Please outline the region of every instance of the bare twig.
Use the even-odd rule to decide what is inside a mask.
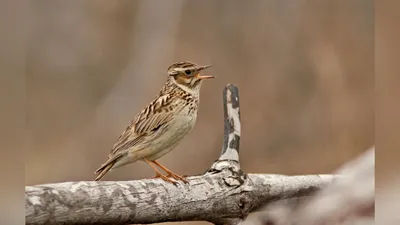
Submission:
[[[333,175],[319,175],[291,176],[264,174],[247,174],[240,170],[238,151],[240,138],[240,118],[238,89],[233,85],[228,85],[224,91],[224,115],[225,127],[223,148],[220,157],[205,174],[187,178],[190,183],[176,186],[158,179],[148,179],[119,182],[104,181],[100,182],[89,181],[60,183],[31,186],[26,187],[25,195],[26,203],[26,224],[125,224],[129,223],[142,224],[171,221],[186,221],[203,220],[218,224],[236,224],[244,219],[251,212],[271,202],[282,199],[305,196],[318,189],[323,185],[332,182]]]

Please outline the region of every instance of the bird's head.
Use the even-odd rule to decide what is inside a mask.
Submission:
[[[203,80],[213,78],[216,76],[204,75],[199,75],[202,71],[212,66],[210,65],[200,66],[190,62],[178,62],[171,65],[168,69],[168,73],[169,79],[173,82],[179,87],[188,92],[197,92],[200,88]]]

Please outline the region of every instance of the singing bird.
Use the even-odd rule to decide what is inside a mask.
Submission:
[[[168,77],[166,82],[155,99],[138,114],[133,119],[130,124],[120,136],[114,145],[105,163],[100,168],[95,171],[96,176],[95,181],[100,180],[109,171],[140,160],[146,162],[155,172],[157,177],[161,178],[166,181],[176,184],[176,180],[181,180],[187,184],[186,179],[168,169],[156,161],[158,159],[174,149],[180,142],[194,127],[198,113],[200,96],[200,90],[203,80],[213,78],[215,76],[205,76],[199,74],[205,69],[211,67],[210,65],[200,66],[190,62],[178,62],[171,65],[167,71]],[[156,166],[167,173],[165,175],[158,170]]]

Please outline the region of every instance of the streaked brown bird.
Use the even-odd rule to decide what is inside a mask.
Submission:
[[[190,62],[178,62],[171,65],[168,69],[168,76],[167,81],[155,99],[136,116],[115,143],[107,160],[100,168],[95,171],[96,176],[95,181],[100,180],[109,171],[139,160],[145,161],[155,172],[157,177],[161,178],[166,181],[176,184],[177,182],[171,178],[184,181],[187,184],[187,180],[158,163],[156,160],[174,149],[180,142],[194,127],[196,120],[199,106],[200,94],[200,90],[203,80],[215,77],[199,75],[202,71],[210,66],[200,66]],[[158,168],[166,172],[166,176],[157,169]]]

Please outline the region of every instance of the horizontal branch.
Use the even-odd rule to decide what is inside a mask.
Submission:
[[[327,175],[292,176],[253,174],[238,174],[230,170],[226,170],[216,173],[208,173],[203,175],[188,178],[190,184],[176,186],[158,179],[153,179],[118,182],[109,181],[99,182],[70,182],[26,187],[26,224],[127,224],[131,223],[138,224],[144,224],[171,221],[187,221],[202,220],[220,224],[231,220],[244,219],[250,212],[271,202],[276,200],[307,195],[332,180],[333,176]]]
[[[207,221],[217,224],[236,224],[246,218],[249,213],[271,202],[282,199],[306,196],[326,184],[331,182],[334,177],[333,175],[317,175],[295,176],[256,174],[246,174],[240,168],[239,159],[240,125],[240,115],[238,89],[233,85],[227,85],[223,92],[224,118],[224,140],[220,158],[203,175],[188,177],[189,184],[181,184],[177,186],[159,179],[149,179],[130,181],[103,181],[99,182],[87,181],[29,186],[25,188],[26,214],[26,224],[133,224],[143,224],[172,221],[191,221],[200,220]]]

